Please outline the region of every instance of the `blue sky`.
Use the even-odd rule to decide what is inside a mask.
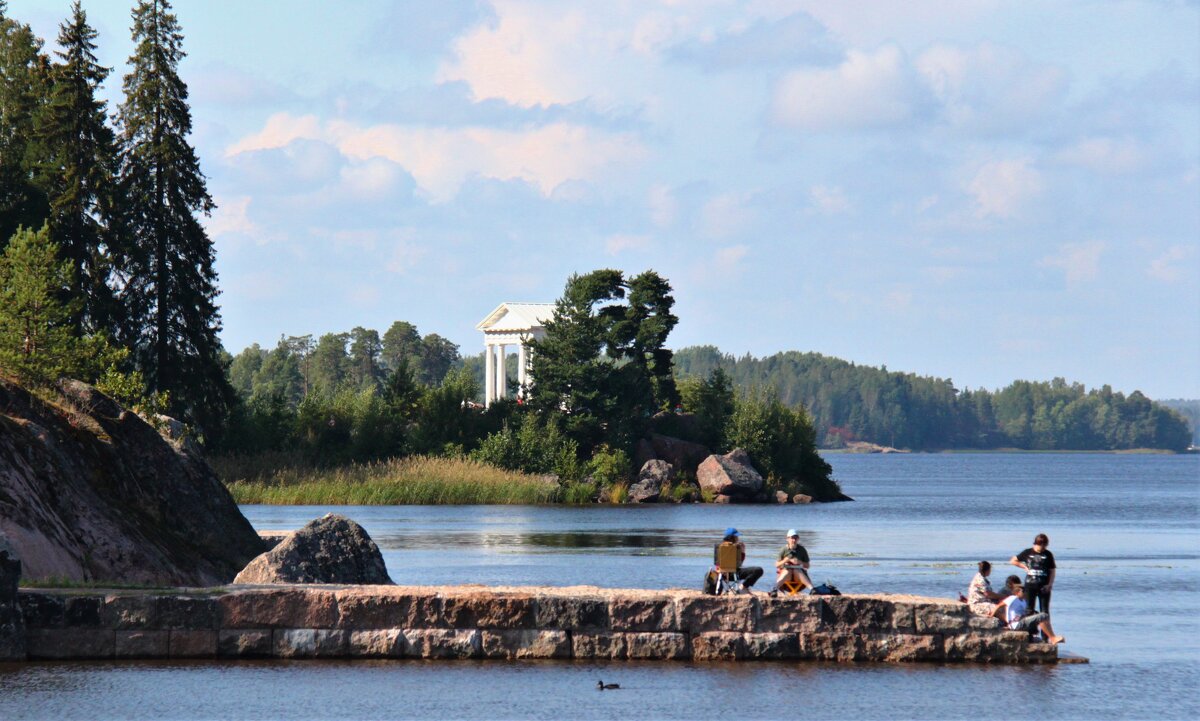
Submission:
[[[1200,397],[1200,5],[1194,2],[790,1],[645,0],[452,2],[176,0],[188,55],[180,70],[192,93],[196,145],[219,208],[207,224],[218,250],[225,345],[235,353],[253,341],[272,346],[280,334],[320,333],[408,320],[477,353],[483,343],[473,326],[501,301],[552,301],[569,274],[604,267],[661,272],[673,283],[680,320],[671,345],[713,344],[734,354],[810,350],[889,368],[952,378],[959,387],[999,387],[1016,378],[1066,378],[1161,397]],[[106,64],[116,68],[107,90],[115,99],[130,50],[128,0],[84,0]],[[10,0],[9,11],[52,43],[68,0]]]

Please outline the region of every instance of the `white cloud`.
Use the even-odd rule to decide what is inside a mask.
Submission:
[[[966,188],[974,198],[976,215],[981,218],[1012,218],[1019,214],[1026,202],[1040,193],[1043,186],[1040,172],[1033,166],[1029,157],[988,162],[981,166]]]
[[[936,45],[923,52],[914,63],[924,82],[941,107],[942,114],[950,124],[981,131],[1015,130],[1026,129],[1035,119],[1057,109],[1067,87],[1066,74],[1058,67],[1036,63],[1020,52],[988,43],[969,48],[947,45]]]
[[[1102,174],[1122,174],[1137,170],[1144,164],[1145,154],[1139,142],[1129,138],[1117,139],[1106,137],[1089,137],[1081,140],[1074,145],[1060,152],[1057,157],[1062,162],[1086,168]]]
[[[1056,268],[1062,270],[1068,285],[1074,285],[1086,281],[1094,280],[1098,276],[1100,259],[1106,248],[1106,244],[1102,240],[1063,244],[1057,253],[1045,257],[1038,262],[1041,267]]]
[[[671,225],[675,220],[678,210],[678,204],[671,189],[667,185],[657,184],[651,187],[648,192],[648,205],[652,222],[657,226],[664,227]]]
[[[816,185],[809,190],[815,208],[820,212],[827,215],[832,215],[846,212],[850,209],[851,205],[843,189],[835,186]]]
[[[426,254],[426,249],[409,240],[410,233],[403,233],[391,240],[393,247],[391,255],[385,266],[387,271],[397,274],[404,274],[413,269]]]
[[[234,198],[218,198],[214,201],[217,206],[211,217],[206,220],[205,227],[210,237],[215,238],[227,235],[240,235],[251,236],[257,233],[258,227],[249,217],[248,211],[251,200],[251,196],[241,196]]]
[[[1195,255],[1195,248],[1179,245],[1173,245],[1160,255],[1151,261],[1146,272],[1151,277],[1167,283],[1176,283],[1184,276],[1186,268],[1185,262]]]
[[[749,196],[738,193],[724,193],[716,196],[707,201],[700,212],[700,230],[706,237],[720,238],[734,235],[745,229],[754,219],[754,213],[748,206]]]
[[[714,256],[713,261],[714,268],[718,271],[728,272],[736,269],[749,252],[749,247],[743,244],[739,244],[718,249]]]
[[[809,130],[828,131],[857,128],[885,127],[902,123],[914,116],[921,92],[901,50],[892,44],[870,52],[851,50],[842,64],[833,68],[807,68],[792,71],[783,77],[776,87],[772,103],[772,118],[779,125]]]
[[[387,123],[365,126],[341,120],[320,123],[314,116],[294,117],[281,113],[270,118],[262,130],[241,139],[226,149],[227,157],[250,151],[282,147],[298,139],[325,140],[360,166],[346,172],[345,179],[352,187],[375,195],[395,185],[400,175],[385,164],[366,162],[381,158],[400,165],[411,174],[421,189],[438,202],[450,200],[465,181],[474,175],[504,180],[520,179],[532,184],[548,197],[558,185],[573,179],[595,179],[612,166],[643,159],[647,151],[632,133],[613,133],[563,122],[519,130],[478,127],[444,128],[415,127]]]
[[[610,255],[617,255],[626,251],[639,251],[644,250],[649,247],[651,240],[650,236],[646,235],[626,234],[615,234],[606,239],[605,244],[605,250]]]

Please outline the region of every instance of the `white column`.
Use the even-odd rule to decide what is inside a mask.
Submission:
[[[485,407],[489,407],[494,395],[495,379],[495,369],[492,349],[492,345],[485,342],[485,357],[484,361],[485,379]]]
[[[522,398],[525,394],[525,388],[528,376],[527,365],[528,358],[527,351],[525,344],[523,342],[518,345],[518,382],[519,388],[518,393]]]
[[[507,398],[507,383],[506,360],[506,345],[500,343],[499,348],[499,356],[497,360],[497,371],[499,375],[498,391],[497,396],[498,400]]]

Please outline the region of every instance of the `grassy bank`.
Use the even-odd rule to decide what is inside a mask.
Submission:
[[[216,457],[210,461],[238,504],[308,505],[503,504],[531,504],[559,502],[560,488],[555,481],[536,476],[506,471],[465,459],[415,456],[372,463],[326,468],[315,467],[284,455]]]

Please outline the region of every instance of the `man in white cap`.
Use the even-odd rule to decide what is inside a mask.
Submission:
[[[770,594],[772,596],[776,595],[784,582],[793,579],[800,582],[804,588],[811,590],[814,585],[807,573],[811,561],[806,550],[799,542],[799,535],[797,529],[788,529],[787,534],[787,544],[780,551],[775,565],[777,569],[777,581]]]

